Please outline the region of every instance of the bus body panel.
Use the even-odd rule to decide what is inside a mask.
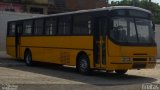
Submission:
[[[55,36],[57,37],[49,36],[45,36],[47,37],[41,36],[37,36],[39,37],[21,37],[20,56],[21,59],[23,59],[25,51],[27,48],[31,51],[33,60],[36,61],[52,63],[61,64],[69,65],[74,66],[76,65],[76,58],[78,54],[80,51],[84,51],[88,56],[91,61],[90,60],[90,65],[92,69],[93,67],[93,49],[92,45],[93,41],[93,37],[91,36],[70,36]],[[82,43],[79,43],[80,42]]]
[[[32,54],[33,61],[45,62],[50,63],[60,64],[74,66],[76,65],[76,58],[78,54],[81,51],[85,51],[83,52],[87,53],[88,56],[91,61],[89,62],[92,63],[93,63],[92,60],[93,60],[92,56],[93,58],[92,53],[94,51],[86,50],[74,50],[62,49],[46,48],[42,48],[26,47],[22,47],[21,56],[22,60],[24,56],[25,55],[23,55],[25,51],[26,48],[29,48]],[[89,66],[93,67],[93,65],[92,64]]]
[[[158,49],[154,46],[146,47],[148,46],[131,46],[133,47],[126,46],[122,46],[121,49],[121,55],[125,57],[126,56],[142,56],[155,57],[157,54],[156,50]]]
[[[153,46],[121,46],[117,45],[110,40],[108,40],[108,44],[109,56],[120,56],[125,57],[129,56],[127,57],[132,56],[147,56],[150,57],[148,56],[152,57],[156,57],[157,53],[157,47]]]
[[[25,36],[27,37],[21,37],[21,47],[35,47],[39,48],[37,47],[41,48],[39,47],[44,48],[58,48],[71,49],[75,49],[92,50],[93,48],[93,37],[91,36],[37,36],[29,37]]]
[[[15,57],[16,57],[15,48],[16,50],[15,45],[15,37],[7,37],[6,40],[6,46],[7,54],[12,56]]]
[[[133,65],[135,64],[139,65],[137,64],[145,64],[145,66],[143,67],[139,67],[141,68],[153,68],[155,67],[155,58],[157,54],[157,48],[153,46],[151,47],[147,47],[147,49],[144,45],[144,47],[136,46],[121,46],[121,47],[115,44],[111,41],[108,38],[108,49],[109,55],[107,61],[108,59],[107,63],[108,61],[107,65],[108,64],[106,69],[112,70],[116,70],[118,69],[122,70],[129,69],[133,69]],[[129,59],[130,60],[126,61],[122,59],[125,58]],[[154,59],[154,60],[150,60],[150,59]],[[136,68],[134,69],[138,69],[138,67]]]
[[[108,53],[108,55],[111,57],[116,57],[121,56],[121,52],[120,54],[121,50],[121,49],[119,45],[114,44],[111,40],[107,39],[107,43],[108,47],[107,45],[108,49],[107,47]]]

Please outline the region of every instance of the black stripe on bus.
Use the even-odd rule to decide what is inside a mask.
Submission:
[[[15,45],[7,45],[7,47],[15,47]]]
[[[81,50],[92,50],[94,49],[89,49],[77,48],[69,48],[57,47],[44,47],[32,46],[19,46],[21,47],[25,47],[38,48],[49,48],[62,49],[68,49]],[[6,47],[15,47],[15,45],[9,45]]]
[[[133,64],[131,63],[110,63],[113,64]]]
[[[57,47],[44,47],[32,46],[21,46],[19,47],[24,47],[37,48],[49,48],[62,49],[67,49],[80,50],[94,50],[92,49],[79,48],[69,48]]]

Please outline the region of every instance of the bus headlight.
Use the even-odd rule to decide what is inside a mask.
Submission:
[[[128,57],[125,57],[121,58],[121,61],[124,62],[130,62],[131,60],[132,59]]]

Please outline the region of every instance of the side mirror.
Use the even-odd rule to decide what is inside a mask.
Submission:
[[[154,22],[152,27],[153,31],[155,31],[155,24]]]

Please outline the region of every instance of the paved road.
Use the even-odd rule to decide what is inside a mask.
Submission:
[[[87,90],[98,90],[96,89],[105,90],[142,90],[142,86],[146,83],[153,83],[160,84],[160,64],[159,63],[155,69],[139,70],[131,70],[127,72],[127,75],[119,76],[114,73],[96,72],[93,73],[93,75],[89,76],[82,75],[78,74],[74,68],[66,67],[60,67],[46,64],[44,65],[40,64],[33,67],[29,67],[25,66],[24,62],[20,61],[18,61],[8,56],[3,52],[0,52],[0,90],[12,90],[9,88],[11,88],[15,90],[82,90],[80,89]],[[158,85],[159,89],[160,90],[160,85],[159,86]]]

